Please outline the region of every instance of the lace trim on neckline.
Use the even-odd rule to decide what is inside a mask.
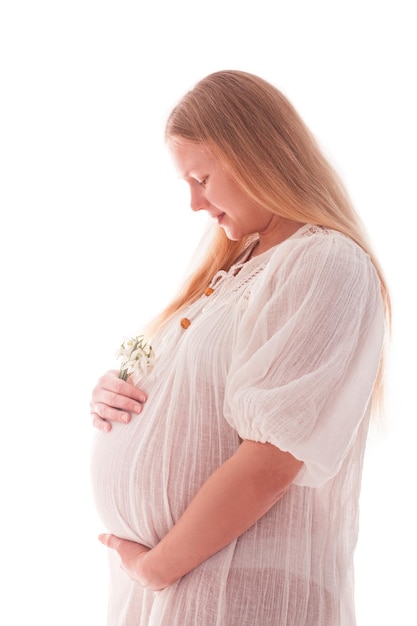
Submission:
[[[239,291],[242,286],[250,282],[258,274],[262,272],[274,250],[279,246],[292,239],[304,237],[310,237],[319,234],[327,236],[331,234],[331,229],[320,225],[306,224],[299,229],[289,237],[277,245],[270,248],[258,256],[250,257],[252,251],[258,240],[257,236],[252,237],[243,251],[239,256],[234,264],[227,270],[219,270],[213,277],[209,286],[210,288],[219,287],[227,278],[232,279],[238,275],[244,267],[249,269],[241,282],[239,281],[240,284],[235,286],[231,291]]]
[[[318,234],[331,235],[331,230],[324,226],[307,224],[300,229],[294,233],[293,237],[296,238],[297,236],[302,237],[309,237]]]

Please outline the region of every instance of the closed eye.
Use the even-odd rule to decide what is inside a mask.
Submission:
[[[196,179],[196,181],[200,186],[204,186],[206,183],[208,179],[208,176],[207,176],[200,180],[198,179]]]

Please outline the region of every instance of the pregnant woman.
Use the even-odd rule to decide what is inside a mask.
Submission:
[[[109,548],[110,568],[109,626],[354,626],[353,556],[358,534],[358,505],[364,452],[371,412],[381,394],[383,343],[389,321],[389,298],[384,278],[358,218],[338,178],[321,153],[313,137],[287,99],[276,88],[258,77],[239,71],[223,71],[204,78],[177,105],[167,121],[166,142],[178,174],[189,184],[192,211],[206,211],[213,221],[203,260],[174,300],[148,330],[147,339],[151,342],[155,361],[138,382],[120,380],[117,372],[107,372],[92,393],[91,410],[96,430],[91,472],[96,503],[106,532],[100,539]]]

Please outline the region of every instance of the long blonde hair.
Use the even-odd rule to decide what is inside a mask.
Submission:
[[[314,137],[286,97],[275,87],[257,76],[239,71],[220,71],[207,76],[185,95],[171,113],[166,124],[166,141],[187,140],[207,147],[231,174],[236,182],[255,203],[282,217],[302,223],[321,225],[338,230],[356,241],[370,256],[379,276],[388,329],[390,324],[390,301],[388,289],[383,273],[369,243],[365,230],[339,178],[322,153]],[[197,299],[218,270],[230,268],[247,243],[247,238],[238,242],[227,239],[223,229],[215,225],[205,256],[200,265],[186,282],[176,297],[157,319],[153,327],[158,327],[177,312]],[[382,386],[382,362],[376,386],[378,396]]]

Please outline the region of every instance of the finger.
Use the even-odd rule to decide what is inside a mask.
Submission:
[[[134,395],[127,396],[111,390],[98,386],[94,389],[91,398],[90,407],[91,413],[95,413],[107,419],[112,419],[112,415],[107,411],[106,415],[104,415],[105,406],[127,412],[128,413],[140,413],[142,409],[142,405],[146,400],[146,396],[142,391],[137,389],[131,385],[127,384],[128,388],[136,390],[135,391]]]
[[[126,424],[131,421],[131,414],[128,412],[123,412],[105,405],[95,405],[90,412],[93,424],[94,427],[105,432],[108,432],[112,429],[111,422],[116,422]],[[136,412],[139,413],[142,407],[140,406]]]
[[[99,430],[103,431],[104,432],[109,432],[112,428],[111,423],[107,422],[101,418],[101,417],[96,414],[92,414],[93,426]]]
[[[99,539],[102,544],[112,549],[115,549],[116,551],[120,548],[122,540],[114,535],[110,534],[105,534],[103,533],[98,536]]]
[[[98,536],[101,543],[109,548],[115,550],[127,562],[141,554],[149,551],[149,548],[136,542],[120,538],[112,534],[104,533]]]
[[[91,411],[91,415],[94,427],[95,427],[108,433],[111,429],[111,422],[117,422],[125,424],[129,423],[131,420],[131,413],[120,411],[106,405],[102,405],[98,404],[93,406]],[[139,407],[136,411],[138,413],[142,410],[142,406],[140,404]]]
[[[146,401],[147,397],[144,391],[133,384],[129,379],[125,381],[117,377],[114,382],[113,391],[117,394],[127,396],[127,397],[142,403]]]
[[[117,396],[125,396],[138,402],[146,402],[146,395],[144,391],[138,388],[130,382],[122,380],[118,375],[116,370],[111,370],[102,377],[99,380],[93,392],[93,397],[97,392],[98,394],[102,391],[112,392]]]
[[[115,392],[105,390],[101,390],[98,392],[93,394],[90,406],[94,413],[94,407],[99,407],[98,414],[103,417],[107,417],[102,412],[104,406],[106,406],[128,412],[140,413],[142,409],[142,403],[133,398],[118,394]]]
[[[129,411],[120,410],[112,406],[105,404],[96,404],[91,411],[92,416],[96,415],[102,419],[108,421],[114,421],[122,423],[126,423],[130,422],[131,418],[131,413],[135,413],[139,414],[142,410],[142,405],[135,405],[135,410]]]
[[[119,556],[121,561],[120,566],[133,581],[144,587],[147,587],[147,581],[141,573],[139,565],[139,560],[143,558],[145,553],[149,552],[150,548],[132,541],[122,539],[111,534],[99,534],[99,540],[107,547],[116,551]]]

